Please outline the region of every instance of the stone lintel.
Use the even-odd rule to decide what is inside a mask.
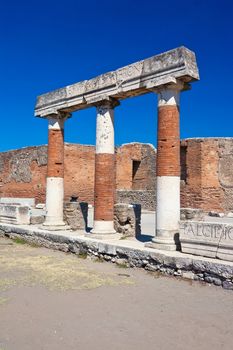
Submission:
[[[58,111],[72,112],[78,110],[88,108],[108,98],[112,98],[119,100],[130,97],[144,94],[162,86],[180,81],[186,84],[199,79],[198,69],[194,52],[184,47],[180,47],[152,57],[129,65],[111,72],[106,73],[92,79],[79,82],[51,92],[38,96],[35,108],[35,116],[43,118]]]

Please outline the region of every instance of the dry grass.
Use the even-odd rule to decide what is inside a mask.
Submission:
[[[79,290],[86,289],[91,289],[103,286],[115,286],[123,284],[134,284],[133,279],[125,277],[119,276],[113,273],[107,273],[98,272],[94,265],[93,269],[87,264],[85,260],[69,255],[58,252],[52,252],[43,250],[40,248],[36,249],[26,245],[13,244],[12,246],[4,245],[0,246],[0,292],[4,291],[15,285],[25,285],[30,286],[41,285],[51,290],[59,290],[61,291],[73,289]]]

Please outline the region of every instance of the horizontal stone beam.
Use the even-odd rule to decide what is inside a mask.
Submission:
[[[89,80],[85,80],[45,94],[38,96],[35,109],[35,116],[40,117],[46,117],[52,114],[57,114],[60,112],[71,112],[100,104],[102,100],[116,99],[120,100],[126,98],[143,94],[158,89],[162,86],[175,83],[178,81],[188,83],[199,79],[199,75],[194,52],[184,47],[180,47],[169,51],[138,62],[129,65],[111,72],[106,73]]]

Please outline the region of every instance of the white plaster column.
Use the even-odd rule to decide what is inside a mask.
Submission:
[[[67,116],[63,115],[59,117],[55,116],[48,117],[48,157],[47,168],[46,191],[46,217],[45,221],[43,225],[51,229],[62,229],[65,225],[63,218],[64,185],[64,122]]]
[[[91,233],[96,234],[111,234],[116,233],[114,226],[114,220],[115,186],[115,156],[114,133],[114,107],[120,103],[112,99],[111,101],[104,101],[101,105],[97,107],[96,136],[95,174],[94,205],[94,224]]]
[[[156,218],[156,233],[155,237],[152,241],[152,246],[157,249],[166,250],[176,250],[179,245],[179,232],[180,210],[180,138],[179,115],[179,99],[181,86],[177,85],[170,88],[166,88],[160,91],[158,95],[158,129],[157,152],[157,178],[156,191],[157,195]]]

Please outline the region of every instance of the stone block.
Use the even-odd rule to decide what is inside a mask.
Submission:
[[[233,261],[233,226],[228,224],[221,223],[193,221],[192,222],[184,221],[180,223],[180,236],[181,248],[182,252],[191,254],[204,256],[209,257],[216,258],[229,261]]]
[[[211,217],[220,217],[221,218],[225,216],[225,215],[226,214],[213,211],[211,211],[207,214]]]
[[[88,214],[88,203],[82,202],[68,202],[64,203],[64,220],[69,226],[72,230],[86,230],[87,226]]]
[[[180,213],[180,219],[183,220],[203,220],[205,215],[204,211],[201,209],[185,208],[181,208]]]
[[[35,198],[24,198],[6,197],[1,197],[0,199],[0,203],[7,204],[15,204],[25,206],[34,207],[35,205]]]
[[[44,203],[39,203],[34,207],[37,209],[45,210],[46,206]]]
[[[0,203],[0,222],[5,223],[15,224],[22,225],[26,225],[30,224],[30,207],[28,206],[24,206],[13,204],[6,204]]]
[[[114,226],[115,230],[119,233],[122,233],[124,237],[134,237],[140,235],[141,231],[141,205],[137,204],[116,203],[114,207]]]
[[[183,46],[149,58],[98,76],[89,80],[85,80],[53,91],[42,95],[38,96],[35,109],[35,115],[39,117],[45,117],[58,111],[68,108],[70,112],[81,109],[87,108],[97,103],[101,103],[103,100],[120,99],[143,94],[167,84],[175,83],[179,80],[188,83],[199,79],[199,75],[194,52],[184,47]]]
[[[31,215],[30,220],[30,224],[35,225],[43,224],[45,220],[45,216],[43,215]]]

